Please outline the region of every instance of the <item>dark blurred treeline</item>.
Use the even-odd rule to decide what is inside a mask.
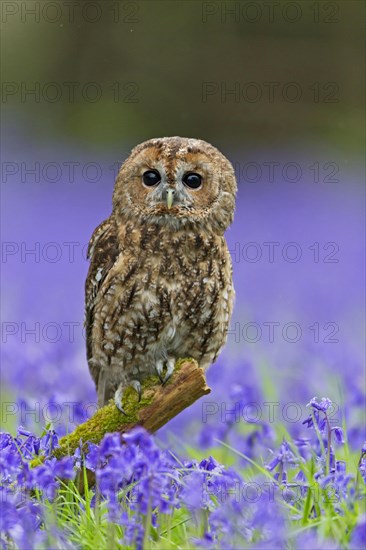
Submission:
[[[193,135],[234,147],[249,144],[270,146],[281,143],[322,141],[346,149],[358,150],[363,147],[364,65],[364,26],[365,6],[363,1],[314,2],[310,1],[282,2],[240,0],[236,2],[164,1],[34,2],[2,2],[3,51],[2,56],[2,104],[6,129],[12,123],[40,139],[65,138],[108,146],[116,141],[133,143],[157,135]]]

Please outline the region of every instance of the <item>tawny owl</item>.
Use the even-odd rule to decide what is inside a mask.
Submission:
[[[141,397],[141,381],[156,372],[163,384],[173,372],[177,358],[193,357],[204,369],[215,361],[225,341],[233,304],[232,266],[224,235],[233,218],[237,185],[232,165],[215,147],[199,139],[171,137],[150,140],[135,147],[119,171],[113,194],[113,209],[111,215],[96,228],[90,240],[88,252],[90,266],[86,282],[86,320],[87,354],[90,371],[97,386],[99,407],[105,404],[114,394],[117,407],[123,412],[122,395],[127,386],[132,386]]]

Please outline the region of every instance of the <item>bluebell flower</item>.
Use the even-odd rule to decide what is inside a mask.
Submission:
[[[274,475],[274,479],[280,483],[287,483],[287,471],[286,471],[288,464],[292,467],[301,463],[305,461],[301,457],[297,457],[292,450],[288,442],[284,440],[281,445],[279,450],[270,462],[266,466],[267,471],[272,471],[278,468],[278,471]]]
[[[350,542],[350,550],[358,550],[362,549],[366,547],[366,515],[363,514],[358,518],[357,523],[353,529]]]
[[[313,397],[310,401],[306,406],[308,407],[309,406],[318,411],[325,413],[332,404],[332,401],[328,398],[323,397],[320,403],[317,402],[318,397]]]
[[[339,427],[333,427],[331,431],[334,433],[337,443],[342,444],[344,443],[343,429]]]

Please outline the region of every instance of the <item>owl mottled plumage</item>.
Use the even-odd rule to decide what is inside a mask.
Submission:
[[[98,402],[101,407],[115,393],[116,404],[121,408],[123,390],[130,384],[140,393],[140,382],[150,374],[157,373],[163,381],[172,373],[176,359],[189,356],[195,358],[204,369],[215,361],[225,341],[233,303],[233,294],[231,260],[223,234],[232,221],[237,187],[233,168],[227,159],[213,146],[201,140],[176,137],[149,140],[135,147],[121,168],[115,184],[112,215],[95,229],[89,244],[90,266],[86,282],[86,327],[88,364],[98,390]]]

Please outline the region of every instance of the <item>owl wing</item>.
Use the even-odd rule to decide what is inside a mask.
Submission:
[[[118,243],[116,227],[113,219],[109,218],[99,225],[95,230],[89,242],[87,256],[90,261],[90,265],[85,284],[85,320],[84,325],[86,329],[86,337],[87,357],[91,374],[97,384],[99,374],[96,366],[92,364],[92,331],[94,319],[94,307],[97,296],[108,274],[118,257],[120,252]]]

